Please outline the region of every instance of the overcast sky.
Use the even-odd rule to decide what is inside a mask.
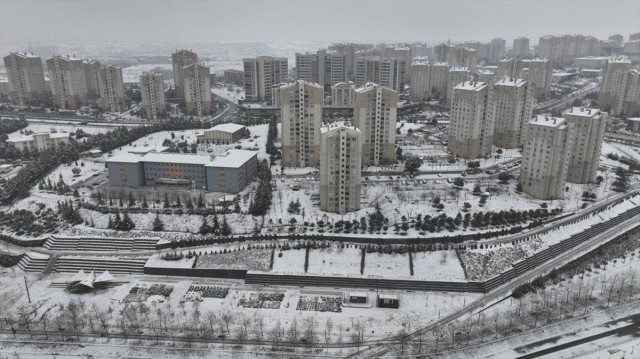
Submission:
[[[541,35],[568,33],[592,35],[602,39],[619,32],[627,39],[630,33],[640,32],[640,0],[611,0],[535,1],[519,0],[503,1],[459,0],[437,1],[386,1],[366,0],[314,1],[295,0],[283,1],[255,0],[214,1],[124,0],[0,0],[0,41],[38,41],[52,39],[59,41],[196,41],[260,42],[304,41],[313,42],[353,41],[386,42],[409,41],[472,40],[487,41],[495,37],[507,38],[509,47],[513,38],[521,36],[529,37],[535,45]]]

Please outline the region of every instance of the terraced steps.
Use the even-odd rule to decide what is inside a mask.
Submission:
[[[40,273],[44,271],[46,267],[47,263],[49,259],[49,256],[30,254],[25,254],[17,265],[20,269],[26,272],[36,272]]]
[[[44,248],[54,251],[68,251],[91,252],[145,251],[150,250],[154,250],[158,241],[158,238],[120,238],[98,237],[70,237],[52,236],[44,243]]]
[[[149,257],[118,257],[114,256],[96,257],[62,256],[57,259],[52,271],[59,273],[75,273],[82,269],[86,272],[94,271],[98,272],[102,272],[106,270],[113,274],[144,274],[144,266]]]

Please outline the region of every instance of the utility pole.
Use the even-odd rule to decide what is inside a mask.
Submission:
[[[28,300],[30,304],[31,303],[30,299],[30,295],[26,279],[26,276],[23,277],[24,281],[26,290],[28,296]]]

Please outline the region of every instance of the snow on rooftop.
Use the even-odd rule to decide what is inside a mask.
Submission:
[[[566,124],[566,119],[561,117],[553,117],[545,115],[536,115],[529,123],[529,125],[545,126],[558,128],[562,125]]]
[[[616,56],[612,56],[607,59],[608,62],[611,63],[627,64],[631,64],[631,61],[629,57],[623,55],[620,55]]]
[[[465,81],[456,86],[455,89],[464,90],[479,91],[487,87],[487,84],[483,82],[471,81]]]
[[[510,86],[519,87],[524,85],[528,82],[527,81],[523,79],[518,79],[510,78],[512,79],[507,78],[504,78],[495,83],[496,86]]]
[[[635,117],[637,118],[627,118],[627,120],[635,122],[640,122],[640,117]]]
[[[18,138],[10,139],[5,140],[12,143],[32,141],[34,140],[34,136],[39,135],[49,135],[49,138],[67,138],[69,137],[69,133],[48,133],[44,132],[40,133],[36,133]]]
[[[320,130],[322,132],[320,133],[325,133],[329,131],[338,129],[343,128],[354,130],[357,132],[361,132],[357,127],[353,126],[348,126],[343,123],[340,123],[336,124],[330,124],[326,126],[322,126]]]
[[[450,72],[468,72],[469,70],[469,68],[460,66],[455,66],[449,69]]]
[[[180,154],[158,153],[149,153],[139,158],[144,162],[172,163],[190,164],[203,165],[208,164],[211,160],[210,156],[195,155],[189,154]]]
[[[243,165],[248,161],[255,156],[257,156],[257,152],[253,151],[241,150],[230,150],[225,153],[220,155],[216,155],[214,159],[205,165],[207,167],[218,167],[237,168]]]
[[[169,149],[171,147],[156,146],[158,147],[145,147],[135,148],[127,151],[128,153],[137,154],[144,154],[152,152],[159,152],[157,153],[163,152]]]
[[[577,107],[573,107],[571,108],[564,113],[566,114],[575,116],[590,117],[595,117],[595,116],[600,114],[601,113],[599,109],[594,109]]]
[[[213,127],[204,131],[204,132],[217,131],[221,131],[225,132],[234,133],[245,128],[245,126],[237,124],[231,123],[226,123],[224,124],[220,124]]]
[[[129,153],[122,153],[115,156],[109,158],[104,162],[109,163],[137,163],[141,162],[141,156],[135,154]]]
[[[446,62],[436,62],[432,65],[435,66],[448,66],[448,63]]]

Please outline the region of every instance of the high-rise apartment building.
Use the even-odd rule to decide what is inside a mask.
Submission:
[[[332,86],[332,95],[331,99],[332,101],[332,106],[341,107],[353,107],[353,100],[355,92],[355,88],[352,83],[341,82]]]
[[[228,70],[224,70],[224,82],[228,84],[234,84],[240,86],[242,86],[244,81],[244,75],[243,71],[239,70],[236,70],[230,69]]]
[[[355,70],[356,60],[358,56],[357,52],[369,50],[373,48],[373,45],[368,44],[346,43],[337,43],[329,46],[327,50],[333,51],[337,54],[343,55],[345,56],[346,72],[346,80],[355,80]]]
[[[444,62],[438,62],[431,65],[430,81],[431,91],[431,97],[433,97],[441,99],[445,99],[448,94],[448,87],[449,67],[448,63]]]
[[[501,38],[492,39],[489,45],[488,63],[494,65],[498,63],[504,56],[506,44],[506,40]]]
[[[615,56],[607,58],[602,74],[602,80],[600,86],[600,91],[598,101],[599,106],[610,106],[613,113],[618,115],[622,112],[623,106],[627,83],[628,73],[631,68],[631,62],[629,58],[625,56]]]
[[[244,69],[244,79],[245,99],[251,101],[272,103],[272,94],[271,90],[274,85],[281,83],[288,83],[288,62],[287,58],[264,56],[259,57],[243,59]]]
[[[461,46],[456,46],[444,43],[434,47],[434,57],[436,62],[446,62],[451,66],[467,67],[473,73],[476,69],[478,54],[477,50],[472,49]]]
[[[410,71],[411,74],[410,79],[410,97],[417,100],[424,101],[431,98],[431,86],[430,82],[431,72],[431,66],[427,57],[421,57],[413,60]]]
[[[460,84],[455,87],[450,112],[450,123],[448,143],[448,148],[451,153],[465,159],[475,159],[490,156],[492,152],[494,125],[494,112],[490,86],[484,83],[469,81]]]
[[[487,69],[478,69],[474,75],[474,79],[475,81],[487,83],[492,84],[494,83],[496,78],[496,74],[492,71]]]
[[[472,80],[472,75],[468,68],[464,67],[451,67],[449,70],[447,82],[448,82],[447,95],[447,104],[451,105],[451,101],[453,96],[454,88],[458,85],[464,82]]]
[[[632,34],[629,37],[629,41],[631,41],[640,40],[640,32]]]
[[[392,89],[399,92],[404,90],[406,65],[405,60],[396,58],[390,59],[385,59],[378,56],[371,56],[367,57],[361,57],[356,59],[356,78],[355,85],[359,87],[363,86],[367,83],[372,82]]]
[[[564,118],[555,118],[538,115],[529,122],[525,129],[525,139],[519,180],[524,192],[535,198],[547,200],[559,199],[563,198],[572,147],[573,125]]]
[[[87,86],[88,98],[93,100],[99,98],[100,94],[99,81],[99,73],[102,65],[99,61],[95,60],[84,60],[83,65]]]
[[[324,90],[320,85],[299,80],[291,84],[280,87],[281,107],[281,131],[283,160],[282,165],[288,167],[305,167],[318,165],[320,156],[320,127],[322,123],[322,110]]]
[[[524,37],[520,37],[513,40],[513,47],[511,51],[511,57],[518,59],[524,59],[529,57],[529,52],[530,42],[528,38]]]
[[[174,81],[175,93],[176,98],[184,98],[184,79],[183,75],[184,73],[183,69],[187,66],[198,62],[197,54],[189,50],[183,50],[176,50],[176,52],[172,54],[172,64]]]
[[[634,69],[627,72],[626,84],[625,91],[625,95],[623,103],[621,112],[627,116],[640,117],[640,72]]]
[[[567,121],[573,125],[572,144],[566,181],[574,183],[586,183],[595,182],[596,178],[596,173],[599,161],[605,128],[607,113],[596,109],[573,107],[563,114]]]
[[[320,206],[323,211],[333,212],[342,214],[359,210],[360,206],[361,179],[362,135],[361,131],[355,127],[340,125],[329,125],[321,127],[320,184]]]
[[[14,104],[25,106],[29,106],[32,100],[44,100],[50,97],[50,89],[45,82],[43,66],[42,61],[40,57],[25,53],[11,53],[3,58],[5,68],[7,72],[10,97]]]
[[[540,38],[537,50],[538,52],[538,57],[547,58],[554,64],[572,64],[576,57],[593,56],[598,56],[600,53],[600,41],[592,36],[574,35],[561,35],[557,36],[549,35]]]
[[[212,102],[210,70],[209,67],[195,63],[184,67],[183,68],[184,96],[187,113],[200,116],[211,114]]]
[[[308,52],[304,54],[296,53],[296,80],[301,80],[320,84],[325,90],[325,92],[329,92],[332,86],[338,83],[346,81],[346,72],[347,68],[346,59],[346,55],[332,52],[328,52],[325,50],[321,50],[314,54]]]
[[[367,83],[363,87],[355,89],[353,117],[353,123],[362,133],[362,147],[363,165],[384,165],[393,163],[395,158],[395,145],[397,110],[398,94],[393,89],[372,83]]]
[[[522,79],[512,78],[504,78],[497,81],[493,87],[493,92],[492,97],[495,114],[493,141],[493,145],[503,148],[513,149],[523,144],[523,136],[524,128],[531,119],[534,104],[533,89],[530,83]]]
[[[523,78],[524,63],[520,60],[514,59],[503,59],[498,62],[497,67],[495,78],[497,81],[504,78]]]
[[[76,110],[88,104],[88,97],[87,80],[85,76],[85,71],[82,59],[78,59],[59,56],[55,56],[46,61],[51,88],[52,97],[54,105],[61,109],[69,109]]]
[[[551,84],[553,69],[552,63],[547,59],[533,59],[529,61],[528,81],[534,85],[535,85],[535,97],[540,98],[549,97],[551,93]]]
[[[124,91],[124,84],[122,74],[122,70],[120,67],[112,65],[103,65],[100,69],[98,73],[100,96],[102,110],[106,112],[122,112],[126,110],[126,103]]]
[[[163,77],[160,73],[144,72],[140,77],[140,85],[144,118],[148,120],[156,120],[165,117],[166,113],[166,108],[164,92],[164,84]]]

